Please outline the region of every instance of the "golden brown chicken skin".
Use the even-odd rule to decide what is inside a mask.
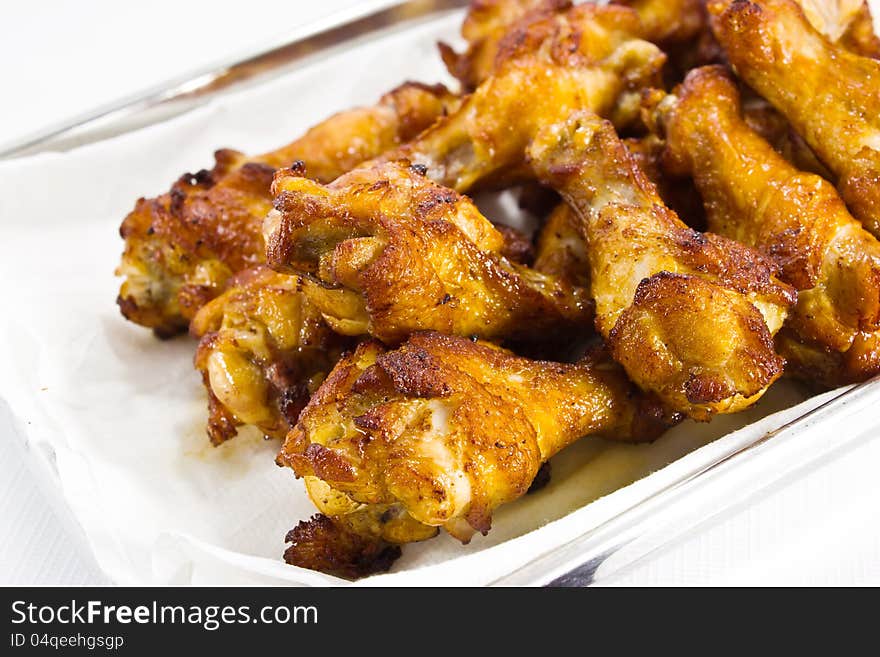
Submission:
[[[311,129],[303,137],[274,152],[251,158],[232,150],[217,151],[215,168],[181,176],[168,193],[153,199],[140,199],[119,230],[126,244],[117,274],[125,278],[117,299],[122,313],[130,320],[152,329],[162,338],[183,331],[200,307],[220,293],[230,275],[265,261],[261,223],[272,206],[270,187],[275,169],[298,160],[306,161],[311,175],[320,180],[330,180],[359,164],[413,137],[458,102],[444,87],[408,83],[386,94],[377,105],[340,113]]]
[[[556,205],[537,233],[533,268],[541,272],[563,278],[577,286],[589,288],[589,257],[580,227],[581,221],[577,213],[565,201]],[[661,164],[665,143],[654,135],[650,134],[642,138],[632,138],[624,140],[624,144],[639,168],[655,186],[664,203],[675,210],[691,227],[705,227],[705,215],[699,196],[691,181],[666,175]]]
[[[860,332],[856,334],[848,350],[841,352],[826,348],[815,342],[805,341],[797,331],[784,327],[776,336],[777,349],[787,360],[786,371],[811,387],[821,390],[864,381],[880,373],[880,332]]]
[[[741,102],[743,118],[748,126],[766,141],[784,158],[798,169],[819,175],[827,179],[833,179],[833,176],[801,137],[793,129],[785,117],[765,100],[746,89]]]
[[[743,92],[742,104],[744,117],[749,126],[763,137],[784,157],[802,170],[812,172],[830,179],[834,177],[782,114],[765,99],[747,88]],[[827,37],[853,53],[865,56],[875,56],[866,35],[876,40],[873,30],[873,20],[867,5],[858,0],[844,0],[828,2],[824,0],[799,0],[812,24]],[[708,23],[700,40],[705,43],[711,40],[719,52],[715,55],[703,53],[698,56],[688,57],[689,65],[683,68],[685,73],[700,66],[716,63],[726,64],[726,58],[712,35]],[[852,37],[853,32],[864,35],[860,38]]]
[[[438,44],[441,56],[448,70],[461,84],[463,91],[472,92],[492,73],[502,41],[511,30],[520,29],[535,21],[569,9],[572,5],[571,0],[474,0],[470,4],[461,28],[461,35],[468,44],[465,52],[458,54],[446,43]]]
[[[264,265],[241,272],[233,277],[227,290],[200,309],[190,326],[191,333],[200,340],[194,363],[201,372],[209,399],[208,434],[213,444],[217,445],[236,435],[238,427],[244,424],[254,425],[269,437],[284,437],[313,393],[340,356],[348,341],[331,331],[318,312],[301,292],[299,277],[276,273]]]
[[[589,262],[585,243],[581,234],[579,216],[564,202],[558,204],[546,219],[537,236],[535,261],[533,267],[540,272],[559,277],[579,287],[589,289]]]
[[[489,532],[493,511],[526,493],[542,463],[571,443],[590,434],[621,440],[652,440],[679,418],[669,415],[657,402],[637,391],[619,367],[606,359],[592,358],[573,365],[527,360],[492,345],[435,333],[418,333],[393,352],[374,341],[362,343],[354,353],[342,359],[310,402],[286,440],[277,461],[306,479],[309,493],[321,512],[337,520],[355,534],[396,545],[432,537],[440,527],[466,543],[474,532]],[[308,552],[297,564],[310,566]]]
[[[736,73],[780,111],[837,178],[838,190],[853,214],[875,236],[880,235],[880,62],[853,54],[840,45],[834,45],[811,26],[794,0],[712,0],[708,5],[713,18],[713,29]]]
[[[697,419],[707,419],[714,413],[734,412],[752,404],[782,372],[783,361],[774,351],[772,336],[781,326],[796,296],[793,289],[774,278],[775,265],[756,251],[720,236],[700,233],[686,226],[665,204],[618,137],[611,123],[581,112],[562,124],[545,127],[530,147],[529,156],[536,174],[559,192],[579,216],[589,256],[591,289],[596,305],[596,325],[617,360],[641,388],[654,393],[673,408]]]
[[[706,65],[727,63],[723,49],[713,36],[706,7],[707,0],[612,0],[612,4],[631,6],[638,12],[645,26],[645,38],[661,46],[669,58],[665,74],[668,89],[680,82],[689,70]],[[880,57],[880,41],[875,34],[873,20],[867,0],[796,0],[813,26],[830,40],[858,55],[875,58]]]
[[[585,290],[558,278],[519,265],[504,256],[505,239],[468,198],[428,180],[423,168],[398,162],[387,162],[359,168],[324,186],[291,169],[281,170],[275,180],[276,210],[265,221],[268,263],[279,271],[304,272],[303,291],[335,331],[347,335],[371,335],[389,343],[399,342],[414,330],[438,330],[457,335],[475,335],[490,339],[525,339],[546,337],[548,330],[579,334],[592,324],[592,305]]]
[[[668,58],[664,71],[665,88],[670,88],[681,81],[688,70],[695,67],[723,61],[723,53],[712,34],[705,5],[706,0],[611,0],[611,4],[629,6],[637,12],[644,26],[644,38],[660,46]]]
[[[781,278],[798,289],[798,302],[789,317],[781,351],[795,371],[816,381],[813,356],[806,364],[797,359],[802,350],[787,349],[791,336],[838,361],[849,363],[826,384],[839,383],[863,362],[875,367],[880,354],[864,354],[865,341],[858,337],[863,333],[873,333],[880,329],[880,243],[851,216],[833,186],[818,175],[801,172],[774,151],[742,118],[738,90],[726,71],[716,66],[692,71],[683,85],[657,109],[667,141],[666,169],[693,176],[706,204],[710,230],[761,250],[778,264]],[[868,368],[855,378],[864,380],[877,372]]]
[[[637,15],[628,8],[584,6],[571,9],[568,2],[499,2],[473,3],[465,31],[471,45],[459,68],[469,66],[468,79],[481,85],[459,110],[442,119],[413,142],[386,154],[383,160],[406,159],[426,167],[429,177],[462,193],[481,186],[496,186],[533,177],[522,165],[523,150],[539,126],[584,106],[613,114],[622,94],[631,92],[634,99],[642,86],[655,82],[665,57],[657,48],[637,38],[642,29]],[[539,242],[539,255],[534,269],[554,276],[579,256],[553,252],[567,240],[572,248],[582,250],[573,240],[580,239],[567,228],[566,210],[560,210]],[[485,56],[485,48],[491,49],[491,56]]]
[[[874,22],[867,2],[862,0],[798,0],[811,24],[833,42],[855,54],[867,57],[880,58],[880,41],[874,33]],[[787,119],[765,99],[747,88],[743,92],[742,104],[744,117],[749,126],[769,142],[784,157],[799,169],[817,174],[830,180],[835,178],[825,165],[821,162],[799,134],[793,129]]]
[[[516,181],[529,180],[531,175],[524,167],[523,156],[527,145],[540,126],[562,120],[574,110],[587,109],[625,124],[638,115],[641,89],[656,83],[665,58],[657,47],[639,38],[641,24],[635,12],[627,8],[584,4],[512,29],[501,42],[491,75],[466,99],[458,110],[443,118],[412,142],[383,156],[389,160],[405,159],[426,166],[431,179],[462,193],[478,187],[502,187]]]
[[[876,58],[880,52],[880,41],[874,31],[873,17],[867,0],[796,0],[813,27],[832,41],[840,44],[855,54]],[[683,44],[692,45],[699,42],[708,26],[707,0],[612,0],[611,4],[618,4],[631,7],[637,11],[645,27],[644,38],[661,45],[665,49],[675,48]]]
[[[868,0],[862,0],[861,5],[853,15],[839,42],[846,48],[855,54],[880,60],[880,39],[875,31],[875,21],[869,5]]]
[[[705,229],[705,212],[698,193],[691,180],[684,178],[667,175],[662,164],[665,143],[655,135],[649,133],[643,137],[623,139],[626,149],[632,156],[637,166],[655,186],[660,197],[665,205],[674,210],[683,221],[693,228],[700,230]]]
[[[874,34],[872,17],[867,3],[862,0],[798,0],[814,27],[823,33],[826,37],[855,54],[877,58],[880,53],[880,42]],[[744,89],[743,111],[748,124],[768,141],[787,159],[803,170],[813,172],[828,178],[834,178],[783,115],[764,99],[748,89]],[[723,50],[714,38],[705,9],[705,0],[699,0],[706,22],[697,37],[689,41],[665,46],[675,70],[667,78],[670,88],[681,82],[687,73],[692,69],[711,64],[728,64]]]
[[[631,7],[637,12],[644,26],[644,38],[667,48],[692,41],[699,36],[706,26],[705,0],[612,0],[612,4]]]

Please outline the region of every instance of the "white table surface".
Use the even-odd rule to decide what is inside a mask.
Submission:
[[[264,0],[184,3],[161,0],[145,3],[121,3],[108,0],[45,0],[39,3],[6,3],[0,22],[0,76],[7,94],[0,106],[0,144],[12,142],[45,127],[179,75],[226,59],[263,42],[279,38],[292,27],[324,19],[358,4],[357,0],[325,0],[320,3],[286,0]],[[880,585],[880,487],[877,483],[880,436],[849,450],[726,517],[690,532],[681,540],[603,582],[618,585]],[[0,585],[52,584],[75,585],[109,583],[92,556],[85,537],[47,473],[46,464],[25,443],[7,406],[0,400]]]

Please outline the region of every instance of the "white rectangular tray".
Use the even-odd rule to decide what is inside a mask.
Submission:
[[[211,151],[224,145],[255,153],[282,145],[333,111],[368,102],[405,79],[447,80],[433,45],[438,38],[456,42],[463,1],[423,1],[355,17],[352,21],[215,70],[197,74],[27,140],[8,150],[0,167],[0,189],[11,256],[0,263],[5,299],[18,312],[0,317],[0,389],[32,443],[43,446],[56,462],[59,482],[102,567],[119,583],[243,583],[342,584],[339,580],[281,563],[283,532],[313,511],[298,481],[271,463],[276,446],[248,433],[215,450],[204,437],[205,397],[191,363],[194,344],[184,337],[164,344],[120,318],[113,302],[118,282],[111,275],[122,247],[115,230],[137,196],[160,194],[181,172],[209,166]],[[880,380],[814,397],[792,382],[778,383],[754,409],[705,424],[684,423],[650,446],[621,445],[587,438],[554,459],[551,485],[497,512],[491,533],[463,548],[447,536],[410,547],[391,573],[361,583],[405,585],[426,584],[585,585],[620,570],[688,531],[836,451],[878,434],[870,408],[880,400]]]

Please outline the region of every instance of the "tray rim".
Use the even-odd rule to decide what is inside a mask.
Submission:
[[[365,11],[363,7],[352,6],[305,27],[305,34],[296,38],[276,40],[265,46],[254,47],[217,64],[188,73],[64,120],[0,145],[0,161],[16,159],[49,151],[63,152],[125,134],[134,130],[184,114],[220,96],[238,91],[247,85],[270,81],[307,62],[309,58],[326,54],[332,50],[349,47],[359,40],[375,38],[383,31],[398,30],[446,12],[462,10],[468,6],[470,0],[373,0],[372,6]]]
[[[554,549],[532,559],[488,584],[494,586],[584,587],[592,585],[629,567],[658,549],[673,544],[687,533],[688,527],[671,537],[658,540],[657,532],[669,529],[669,522],[662,521],[662,514],[672,508],[681,496],[693,494],[698,487],[718,483],[735,468],[739,470],[749,457],[764,458],[767,465],[771,457],[767,454],[760,455],[761,448],[772,448],[784,442],[788,442],[834,421],[846,406],[854,405],[858,413],[880,395],[880,374],[866,381],[829,391],[838,394],[775,429],[768,430],[729,452],[699,462],[670,482],[658,482],[625,509]],[[794,461],[784,464],[779,471],[764,479],[754,481],[744,493],[748,496],[760,493],[793,472],[797,472],[852,445],[853,441],[865,435],[864,431],[840,435],[816,452],[801,451]],[[697,519],[690,526],[707,522],[724,514],[737,504],[733,501],[722,501],[712,512]],[[648,505],[661,516],[661,521],[649,522],[639,517]],[[619,557],[612,567],[597,571],[612,557]]]

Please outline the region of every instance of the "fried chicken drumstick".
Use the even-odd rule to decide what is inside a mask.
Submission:
[[[531,23],[569,9],[572,5],[571,0],[481,0],[471,3],[461,29],[461,35],[468,43],[467,49],[461,54],[455,52],[447,43],[438,44],[441,56],[450,74],[459,81],[464,92],[472,92],[492,73],[503,41],[510,32],[518,28],[525,28]]]
[[[348,341],[333,332],[301,291],[299,277],[276,273],[263,265],[234,275],[226,291],[200,309],[190,326],[191,333],[200,340],[194,363],[202,374],[209,399],[208,433],[212,443],[217,445],[234,436],[239,425],[253,424],[267,436],[278,438],[284,437],[313,393],[340,356]]]
[[[667,142],[666,169],[693,176],[708,208],[709,230],[757,248],[778,264],[781,279],[799,289],[798,301],[777,341],[790,366],[804,377],[831,385],[865,379],[879,371],[880,355],[875,334],[880,328],[880,243],[851,216],[832,185],[819,176],[799,171],[784,159],[742,120],[738,89],[723,68],[709,67],[692,71],[679,89],[659,105],[657,112]],[[824,357],[828,364],[817,369],[816,362]],[[803,354],[811,353],[804,363]]]
[[[774,278],[775,265],[755,251],[717,235],[699,233],[686,226],[662,201],[608,122],[588,113],[576,113],[564,123],[545,127],[528,150],[536,175],[559,192],[579,216],[589,258],[592,295],[596,304],[596,324],[615,358],[642,389],[653,392],[671,407],[696,419],[708,419],[713,413],[737,411],[753,403],[782,372],[783,361],[774,351],[772,336],[778,331],[796,297],[794,290]]]
[[[580,230],[580,220],[576,212],[565,202],[560,202],[550,213],[537,235],[533,267],[540,272],[560,277],[577,286],[589,288],[589,259],[586,246]],[[692,227],[705,225],[705,218],[702,204],[691,181],[666,175],[662,168],[661,161],[665,145],[662,139],[651,134],[639,139],[631,138],[623,141],[639,168],[655,186],[664,203],[676,211]]]
[[[546,338],[548,330],[576,336],[590,327],[593,307],[585,290],[556,277],[517,264],[504,256],[505,237],[482,215],[470,199],[428,180],[423,168],[398,162],[386,162],[356,169],[324,186],[291,169],[280,171],[273,185],[276,210],[266,221],[267,262],[277,270],[303,273],[302,290],[336,332],[347,335],[371,335],[389,343],[400,342],[415,330],[437,330],[457,335],[474,335],[490,339],[513,338]]]
[[[288,537],[296,543],[285,555],[290,563],[324,570],[335,562],[337,572],[358,576],[338,566],[352,560],[349,551],[353,543],[364,548],[356,553],[388,558],[383,544],[401,544],[433,537],[440,527],[466,543],[476,531],[487,533],[494,509],[525,494],[543,462],[582,436],[599,435],[619,440],[652,440],[677,419],[632,385],[618,366],[600,357],[568,365],[523,359],[492,345],[435,333],[419,333],[391,352],[373,340],[361,344],[356,351],[342,359],[312,399],[288,437],[276,461],[306,479],[309,494],[321,512],[337,521],[335,526],[303,524]],[[339,534],[361,537],[339,542]],[[344,558],[330,557],[341,548]]]
[[[534,266],[538,271],[560,277],[577,286],[589,289],[589,262],[585,243],[581,235],[579,218],[566,203],[562,202],[557,205],[549,215],[537,236]]]
[[[377,105],[337,114],[308,131],[304,136],[276,151],[252,158],[231,150],[217,151],[215,168],[181,176],[168,193],[153,199],[140,199],[119,228],[126,247],[117,273],[125,278],[117,300],[123,314],[132,321],[153,329],[159,337],[168,337],[184,330],[199,308],[222,291],[224,285],[232,274],[265,261],[261,228],[264,217],[271,209],[270,187],[275,169],[298,160],[307,162],[311,176],[328,182],[359,164],[414,137],[459,101],[441,85],[432,87],[409,82],[383,96]]]
[[[584,292],[563,279],[518,266],[500,256],[501,238],[470,202],[435,182],[461,192],[532,176],[523,163],[526,145],[541,124],[584,107],[612,114],[622,95],[655,78],[664,58],[655,46],[637,38],[642,27],[636,14],[627,8],[585,5],[559,12],[549,10],[518,24],[501,40],[489,77],[454,111],[409,143],[323,187],[303,177],[301,170],[287,170],[275,177],[276,209],[265,226],[269,262],[276,270],[309,273],[303,288],[336,332],[352,335],[367,333],[388,342],[398,342],[415,330],[437,330],[492,339],[527,339],[545,336],[548,329],[587,330],[592,308]],[[530,88],[541,91],[530,99],[525,91]]]
[[[501,187],[533,178],[522,163],[525,148],[540,126],[561,121],[575,110],[591,110],[624,126],[638,116],[640,91],[645,85],[656,84],[666,56],[655,46],[639,37],[643,28],[637,14],[628,8],[587,4],[541,17],[513,28],[502,40],[490,74],[456,111],[440,120],[413,141],[384,155],[387,160],[405,160],[427,167],[428,175],[432,180],[463,193],[482,187]]]
[[[716,36],[738,76],[778,109],[837,178],[838,190],[855,217],[876,236],[880,236],[880,62],[853,54],[843,46],[833,44],[810,25],[802,10],[794,0],[712,0],[708,3]]]
[[[644,35],[646,39],[659,44],[665,49],[692,41],[700,35],[706,26],[705,0],[612,0],[612,4],[632,7],[638,14],[644,26]]]

